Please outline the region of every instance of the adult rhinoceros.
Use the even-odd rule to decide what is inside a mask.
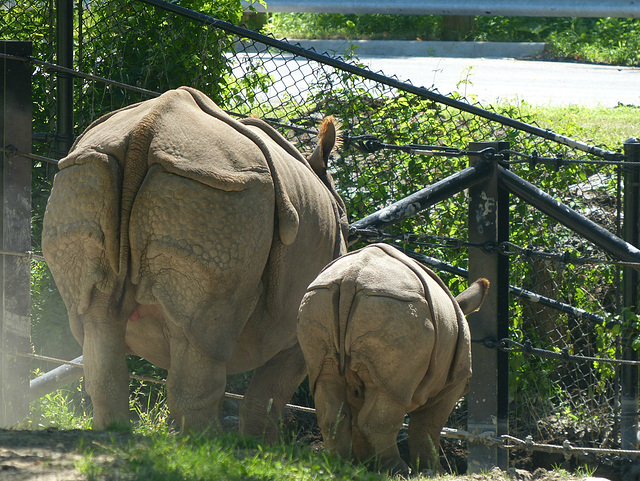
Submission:
[[[256,368],[240,413],[240,431],[273,439],[282,408],[306,374],[303,357],[296,339],[296,314],[307,285],[328,262],[345,252],[344,234],[347,224],[344,207],[324,166],[335,141],[335,127],[329,118],[322,125],[319,145],[308,161],[282,136],[258,119],[233,120],[199,90],[183,87],[107,115],[94,122],[76,141],[69,155],[60,162],[44,219],[43,251],[68,310],[72,332],[83,347],[86,388],[93,401],[95,428],[129,421],[128,378],[125,356],[133,352],[168,370],[167,391],[169,410],[184,430],[219,429],[218,417],[227,375]]]
[[[413,468],[437,468],[440,432],[456,403],[466,391],[471,373],[471,359],[469,330],[464,315],[480,307],[489,285],[487,279],[480,279],[455,299],[442,281],[430,270],[389,245],[373,244],[335,260],[309,285],[300,307],[298,326],[298,336],[307,364],[319,422],[326,448],[345,458],[353,454],[362,461],[378,460],[381,469],[407,473],[409,468],[399,455],[396,439],[406,413],[410,413],[409,446]]]

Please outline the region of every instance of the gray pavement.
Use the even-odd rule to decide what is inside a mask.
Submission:
[[[396,77],[418,86],[433,87],[444,95],[456,91],[471,99],[486,105],[502,101],[524,101],[533,105],[572,105],[613,107],[619,104],[640,106],[640,68],[531,60],[543,49],[544,44],[501,43],[485,42],[357,41],[352,41],[360,61],[373,71]],[[304,47],[312,46],[317,52],[333,52],[342,53],[349,48],[349,42],[344,40],[332,41],[307,40],[298,42]]]

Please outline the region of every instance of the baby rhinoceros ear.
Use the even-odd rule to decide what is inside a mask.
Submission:
[[[457,296],[456,300],[465,316],[479,309],[481,306],[489,289],[490,283],[486,278],[481,278],[477,280],[464,291]]]
[[[326,176],[326,169],[329,156],[337,141],[338,131],[338,127],[337,122],[333,116],[328,116],[323,119],[318,132],[318,137],[319,143],[314,151],[308,159],[309,163],[316,174],[323,180]]]

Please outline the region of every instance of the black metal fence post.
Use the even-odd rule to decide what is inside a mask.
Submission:
[[[639,409],[638,366],[622,365],[622,377],[621,413],[620,420],[622,449],[638,449],[639,443],[638,435]],[[640,168],[630,166],[625,169],[624,182],[624,219],[623,234],[625,242],[640,247]],[[623,337],[623,359],[638,360],[638,355],[631,345],[631,336],[632,330],[630,324],[635,315],[640,314],[638,310],[640,293],[639,284],[640,271],[628,266],[623,268],[623,302],[625,319]],[[630,138],[624,144],[624,152],[627,159],[632,162],[640,162],[640,139]]]
[[[14,353],[27,353],[30,349],[30,260],[26,253],[31,249],[30,227],[31,221],[31,160],[2,151],[0,155],[0,184],[1,188],[0,229],[1,248],[0,263],[1,302],[0,307],[0,426],[12,426],[28,415],[29,360],[18,356]],[[32,120],[31,65],[22,61],[0,57],[0,123],[1,147],[25,153],[31,153]],[[28,57],[32,54],[32,42],[0,41],[0,52],[11,56]]]
[[[469,243],[485,245],[486,247],[469,247],[469,283],[480,277],[485,277],[492,283],[481,310],[468,316],[472,340],[484,339],[489,343],[508,337],[509,277],[509,260],[498,253],[498,244],[509,239],[509,195],[507,191],[499,187],[497,164],[493,164],[494,174],[485,183],[469,188]],[[476,341],[472,346],[473,364],[473,374],[468,395],[468,431],[476,435],[490,432],[498,436],[508,433],[508,354],[497,349],[492,349]],[[494,445],[486,445],[479,443],[469,443],[468,473],[477,473],[496,467],[506,469],[508,465],[508,453]],[[469,151],[481,151],[487,148],[494,148],[498,151],[509,149],[509,142],[479,142],[470,144]],[[480,161],[480,157],[470,156],[470,165]]]
[[[74,124],[73,107],[73,77],[66,72],[57,72],[57,91],[56,114],[57,118],[56,125],[57,132],[56,154],[58,158],[65,156],[70,149],[73,142],[73,128]],[[60,66],[73,69],[73,0],[56,0],[57,15],[56,19],[57,47],[57,62]]]

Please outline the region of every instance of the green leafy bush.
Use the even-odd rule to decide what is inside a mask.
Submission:
[[[583,61],[621,65],[640,65],[640,19],[600,18],[588,23],[583,19],[579,23],[576,18],[569,29],[551,31],[547,39],[550,44],[549,54],[561,57],[566,57]]]
[[[442,22],[441,17],[431,16],[420,16],[377,14],[373,15],[331,14],[292,13],[288,14],[272,14],[265,28],[266,32],[279,36],[294,38],[337,38],[382,39],[391,38],[395,39],[424,40],[432,40],[438,38]]]

